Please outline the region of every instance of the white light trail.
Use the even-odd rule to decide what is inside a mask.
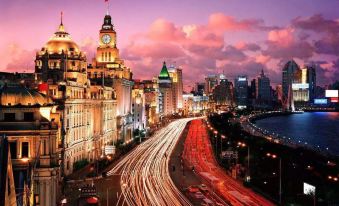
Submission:
[[[149,205],[160,206],[179,206],[177,205],[191,206],[191,204],[174,184],[171,179],[168,167],[170,156],[179,138],[187,123],[192,120],[191,118],[189,119],[182,119],[174,121],[167,126],[156,133],[155,133],[153,137],[141,144],[118,163],[107,175],[117,174],[117,173],[121,174],[121,187],[124,198],[124,202],[128,205],[135,206]]]

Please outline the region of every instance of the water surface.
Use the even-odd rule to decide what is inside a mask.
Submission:
[[[277,133],[283,136],[290,137],[293,142],[305,145],[305,143],[310,146],[329,152],[339,157],[339,112],[305,112],[305,113],[271,117],[259,120],[257,120],[255,124],[261,128],[265,129],[272,132]]]

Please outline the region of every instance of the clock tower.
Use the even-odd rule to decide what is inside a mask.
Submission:
[[[99,38],[99,47],[97,48],[96,61],[99,63],[112,63],[119,59],[119,51],[116,46],[116,32],[112,23],[112,21],[111,16],[107,13],[104,18],[104,22],[100,31]]]

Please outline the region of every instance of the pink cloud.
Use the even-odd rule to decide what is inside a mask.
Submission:
[[[86,53],[87,59],[89,61],[95,56],[96,50],[98,46],[98,44],[94,39],[90,37],[86,37],[81,41],[79,45],[81,49],[82,52]]]
[[[126,47],[123,51],[122,56],[128,58],[148,58],[163,59],[167,59],[176,58],[181,56],[185,54],[184,53],[180,46],[176,45],[178,44],[169,43],[161,42],[163,43],[156,42],[154,43],[145,44],[139,43],[133,43]]]
[[[147,38],[148,36],[151,40],[160,41],[181,41],[185,39],[185,34],[180,27],[175,26],[174,23],[168,21],[164,19],[156,19],[151,25],[147,34]]]
[[[268,33],[268,40],[275,43],[278,46],[287,47],[293,43],[294,41],[294,29],[290,28],[286,28],[282,29],[279,29],[273,30]]]
[[[238,42],[235,46],[235,48],[236,48],[243,51],[257,51],[261,49],[260,46],[254,43],[247,43],[243,41]]]
[[[225,32],[223,31],[253,31],[257,29],[263,25],[263,20],[253,19],[238,20],[231,16],[228,16],[222,13],[214,13],[210,15],[208,23],[208,27],[213,30]]]
[[[255,62],[263,64],[267,64],[271,59],[271,57],[269,56],[264,55],[260,54],[260,55],[255,56]]]
[[[16,44],[10,44],[7,49],[7,64],[5,67],[4,71],[11,72],[34,72],[34,62],[36,51],[36,50],[29,51],[22,48]]]

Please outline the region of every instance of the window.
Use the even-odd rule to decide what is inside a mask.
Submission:
[[[13,142],[9,142],[10,150],[11,158],[13,159],[17,159],[17,142],[15,141]]]
[[[32,112],[24,112],[24,121],[34,121],[34,113]]]
[[[29,152],[29,143],[27,142],[22,142],[21,155],[22,159],[23,158],[29,157],[29,154],[28,156]]]
[[[15,113],[5,113],[4,116],[4,121],[15,121]]]

